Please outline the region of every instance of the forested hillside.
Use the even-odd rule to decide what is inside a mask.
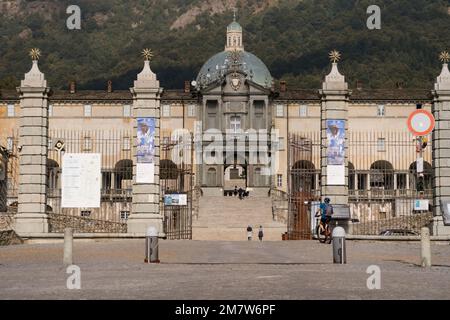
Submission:
[[[46,0],[40,1],[14,0],[0,2],[0,87],[15,87],[30,66],[29,49],[36,46],[42,50],[41,70],[46,73],[50,85],[56,88],[66,87],[69,80],[76,80],[80,88],[103,89],[107,80],[112,78],[115,88],[128,89],[142,65],[141,49],[151,47],[155,53],[152,65],[164,88],[182,88],[184,80],[193,80],[201,66],[211,55],[224,49],[226,25],[233,19],[232,7],[238,7],[238,20],[244,29],[244,42],[246,50],[254,53],[266,63],[275,78],[287,80],[289,87],[316,88],[329,68],[328,52],[335,48],[342,53],[341,69],[353,87],[357,79],[366,87],[382,88],[394,86],[396,82],[403,82],[407,87],[430,88],[440,69],[438,53],[443,50],[450,50],[450,0],[442,0],[227,0]],[[79,5],[82,12],[82,30],[68,30],[66,26],[66,7],[74,4]],[[367,7],[373,4],[380,5],[382,12],[381,30],[370,30],[366,27]]]

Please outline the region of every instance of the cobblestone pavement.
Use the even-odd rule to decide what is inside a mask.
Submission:
[[[44,244],[32,244],[0,247],[0,299],[304,299],[450,299],[450,246],[448,242],[432,243],[432,269],[420,268],[420,243],[348,241],[348,265],[336,265],[332,263],[331,245],[320,244],[316,241],[244,242],[160,241],[160,264],[143,264],[144,240],[119,240],[115,241],[74,241],[74,263],[81,268],[81,290],[70,290],[66,288],[67,273],[62,264],[63,248],[62,243]],[[369,275],[366,271],[369,265],[378,265],[381,270],[381,290],[368,290],[366,283]]]

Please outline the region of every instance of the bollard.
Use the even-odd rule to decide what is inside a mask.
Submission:
[[[333,230],[332,235],[333,257],[333,263],[340,264],[346,264],[346,257],[345,230],[341,227],[335,227]]]
[[[421,230],[421,261],[422,267],[431,267],[431,249],[430,236],[430,232],[428,228],[424,226]]]
[[[64,250],[63,263],[66,267],[73,264],[72,254],[73,248],[73,229],[71,228],[66,228],[64,231]]]
[[[154,227],[149,227],[147,228],[146,239],[146,251],[145,260],[143,260],[147,263],[159,263],[158,242],[158,232],[156,228]]]

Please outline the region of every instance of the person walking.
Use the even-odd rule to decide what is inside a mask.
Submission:
[[[252,234],[253,230],[251,226],[252,225],[248,225],[247,230],[247,235],[248,241],[251,241],[252,239]]]
[[[242,200],[243,198],[243,194],[244,190],[241,188],[238,189],[239,199]]]
[[[258,235],[258,239],[259,237],[260,242],[262,242],[264,234],[263,229],[263,228],[260,224]]]

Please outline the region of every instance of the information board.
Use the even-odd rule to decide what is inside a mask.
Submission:
[[[61,208],[100,208],[101,186],[101,154],[87,153],[67,153],[63,155],[62,166],[62,197]]]
[[[164,204],[167,205],[178,206],[182,206],[187,205],[187,194],[168,194],[164,195]]]

